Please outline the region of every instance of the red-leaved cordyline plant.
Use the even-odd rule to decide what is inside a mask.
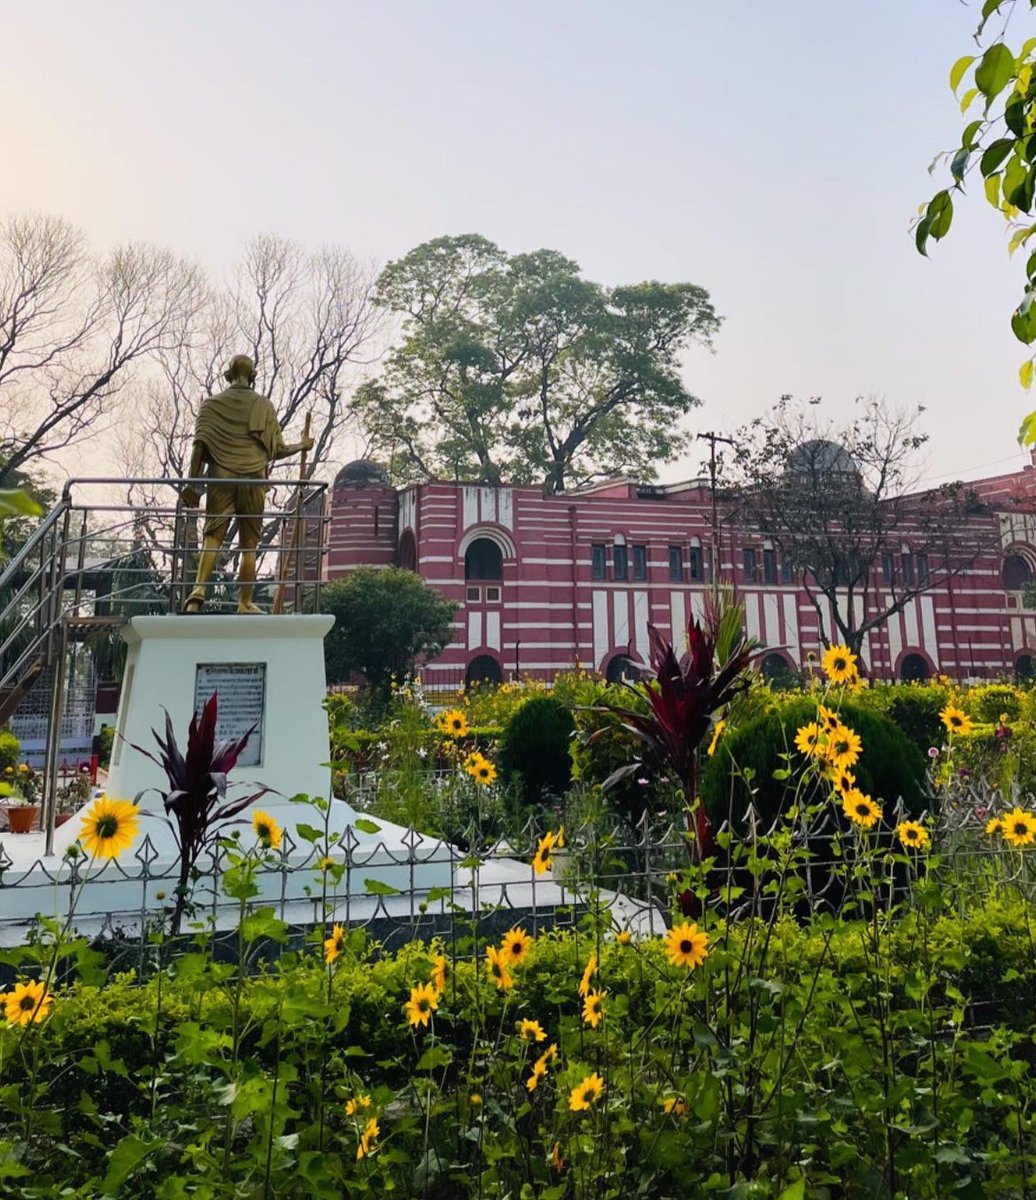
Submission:
[[[255,724],[239,739],[216,742],[218,693],[214,692],[204,706],[200,718],[195,714],[190,720],[186,757],[179,749],[168,712],[164,737],[152,730],[159,747],[159,757],[137,744],[132,746],[164,769],[170,789],[161,793],[166,814],[173,818],[180,853],[179,876],[170,933],[177,934],[188,900],[188,889],[198,857],[217,832],[217,828],[270,790],[265,787],[245,797],[227,800],[227,777],[256,728]]]
[[[703,808],[697,805],[701,747],[712,736],[715,718],[734,697],[749,686],[749,669],[759,644],[744,632],[744,611],[729,589],[706,594],[702,623],[693,617],[687,628],[687,650],[678,657],[672,644],[653,626],[649,626],[651,678],[646,671],[644,680],[626,685],[647,699],[648,714],[612,705],[600,706],[618,717],[625,728],[642,742],[642,756],[612,773],[602,785],[606,788],[653,765],[667,769],[680,784],[687,813],[692,855],[700,862],[713,848],[708,820]],[[608,732],[600,729],[589,740],[595,740]]]

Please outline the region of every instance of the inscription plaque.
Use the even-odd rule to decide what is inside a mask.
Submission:
[[[196,666],[194,713],[199,714],[213,693],[218,692],[216,739],[221,740],[240,739],[253,725],[257,725],[237,762],[239,766],[261,766],[263,747],[266,669],[266,663],[207,663]]]

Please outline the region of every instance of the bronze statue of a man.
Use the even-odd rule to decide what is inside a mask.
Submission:
[[[204,539],[195,585],[184,606],[185,613],[201,613],[206,597],[205,586],[213,570],[232,517],[236,520],[240,556],[238,613],[262,612],[252,601],[256,574],[256,549],[260,540],[269,462],[312,448],[312,438],[296,444],[285,444],[272,401],[252,390],[256,375],[254,362],[243,354],[233,357],[224,375],[229,388],[204,400],[199,410],[190,469],[192,479],[207,475]],[[199,507],[200,492],[190,484],[182,490],[182,501],[189,507]],[[230,484],[224,480],[248,480]]]

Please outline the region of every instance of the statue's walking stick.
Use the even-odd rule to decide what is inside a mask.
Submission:
[[[300,463],[300,482],[297,487],[295,513],[290,542],[286,551],[282,549],[279,574],[279,582],[272,609],[275,614],[283,612],[284,600],[287,583],[289,562],[294,558],[299,540],[303,508],[302,491],[305,482],[308,456],[308,449],[302,448]],[[310,436],[312,412],[308,412],[305,419],[303,437],[304,447]],[[300,570],[298,561],[295,565],[295,583],[300,582]]]

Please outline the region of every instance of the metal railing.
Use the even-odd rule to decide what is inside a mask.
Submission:
[[[65,709],[70,646],[85,643],[101,654],[118,655],[110,636],[135,615],[180,612],[194,584],[203,512],[185,507],[180,494],[188,483],[202,488],[212,480],[93,477],[68,480],[60,499],[0,573],[0,718],[21,699],[41,673],[52,668],[47,742],[44,759],[43,816],[48,852],[52,849],[61,725]],[[318,610],[327,549],[326,483],[270,476],[258,555],[255,600],[286,613]],[[236,609],[236,586],[227,567],[239,552],[232,534],[206,587],[206,612],[224,612]],[[219,481],[255,486],[255,479]]]

